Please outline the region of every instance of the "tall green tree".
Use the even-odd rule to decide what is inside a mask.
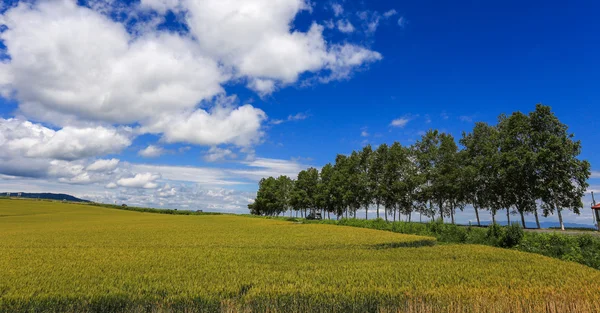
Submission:
[[[433,204],[437,205],[437,210],[442,220],[446,216],[454,217],[454,212],[459,202],[454,200],[456,190],[454,185],[455,181],[458,176],[458,148],[452,135],[440,132],[436,130],[430,130],[414,145],[415,157],[419,172],[423,180],[420,196],[421,200],[425,205],[429,201],[429,210],[433,212]]]
[[[329,189],[332,194],[332,202],[334,206],[334,212],[338,218],[346,213],[346,217],[348,217],[348,208],[349,206],[348,201],[349,197],[347,195],[350,188],[350,183],[348,176],[349,167],[348,165],[349,161],[347,156],[338,153],[334,166]]]
[[[365,210],[365,219],[368,219],[368,211],[370,207],[374,201],[374,195],[375,185],[371,179],[371,175],[370,171],[373,158],[373,151],[371,145],[367,144],[359,153],[358,174],[357,172],[358,182],[358,189],[360,200],[361,205]]]
[[[369,175],[369,179],[372,185],[372,193],[374,202],[376,206],[377,214],[377,218],[380,218],[380,206],[383,202],[384,191],[385,187],[384,180],[384,175],[385,165],[387,161],[388,145],[384,143],[384,144],[379,145],[377,149],[373,152],[371,161],[370,166]],[[384,214],[386,219],[387,221],[387,214]]]
[[[515,112],[509,117],[501,117],[498,125],[500,133],[501,161],[500,165],[505,172],[505,181],[503,182],[505,186],[504,197],[508,205],[507,209],[513,206],[520,215],[523,228],[526,227],[524,215],[529,212],[533,213],[537,209],[536,200],[536,156],[534,152],[531,148],[532,144],[532,134],[530,121],[528,116],[520,112]]]
[[[324,166],[321,169],[317,190],[318,195],[317,198],[317,206],[325,211],[328,215],[333,212],[335,212],[335,200],[334,195],[335,191],[331,189],[336,187],[332,185],[332,181],[334,176],[334,167],[329,163]]]
[[[279,202],[279,206],[282,210],[282,212],[290,211],[290,217],[292,213],[291,198],[292,193],[294,181],[287,176],[284,175],[277,178],[277,198]]]
[[[260,180],[256,198],[254,203],[248,206],[252,214],[257,215],[266,215],[271,216],[276,215],[282,212],[281,203],[278,198],[279,192],[276,178],[271,177],[267,177]]]
[[[499,159],[499,141],[497,128],[482,122],[477,122],[474,127],[472,132],[468,133],[464,133],[460,142],[465,148],[463,154],[463,159],[465,163],[463,175],[464,179],[463,185],[467,201],[473,205],[476,214],[477,224],[481,226],[479,210],[488,208],[490,210],[494,223],[497,209],[497,191],[498,169],[496,164]]]
[[[571,209],[574,213],[579,214],[583,204],[581,200],[588,186],[587,181],[591,175],[590,164],[586,161],[577,159],[581,152],[581,142],[573,139],[574,135],[568,132],[568,127],[560,121],[552,112],[549,106],[538,104],[534,112],[529,114],[531,126],[532,149],[536,156],[536,164],[535,191],[536,195],[544,204],[544,212],[546,216],[554,212],[557,213],[562,230],[564,230],[564,224],[562,214],[564,208]]]

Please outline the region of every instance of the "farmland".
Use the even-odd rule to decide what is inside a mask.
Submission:
[[[600,288],[600,271],[578,264],[516,251],[476,245],[435,244],[434,238],[360,228],[315,224],[296,224],[283,221],[227,215],[170,215],[118,210],[87,205],[25,200],[0,200],[0,312],[235,312],[242,311],[301,312],[310,311],[433,312],[442,310],[452,312],[589,312],[600,311],[597,295]]]

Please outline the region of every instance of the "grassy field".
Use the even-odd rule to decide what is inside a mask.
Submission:
[[[347,312],[600,312],[600,272],[582,265],[527,253],[477,245],[433,245],[433,238],[342,226],[297,224],[281,221],[226,215],[171,215],[126,211],[83,205],[23,200],[0,200],[0,312]]]

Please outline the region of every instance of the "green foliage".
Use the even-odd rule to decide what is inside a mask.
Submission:
[[[496,246],[500,246],[501,241],[505,234],[505,231],[503,227],[496,223],[492,223],[492,224],[488,226],[486,233],[486,238],[492,245]]]
[[[512,223],[511,225],[507,226],[501,239],[500,246],[502,247],[511,248],[516,246],[520,243],[524,236],[524,231],[518,223]]]

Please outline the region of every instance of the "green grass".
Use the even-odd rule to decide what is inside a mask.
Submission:
[[[170,215],[118,210],[84,205],[22,200],[0,200],[0,312],[315,312],[441,312],[506,312],[546,312],[550,307],[557,312],[590,312],[600,310],[597,298],[600,287],[600,272],[582,265],[522,252],[477,245],[435,245],[434,238],[350,227],[298,224],[283,221],[228,215]]]

